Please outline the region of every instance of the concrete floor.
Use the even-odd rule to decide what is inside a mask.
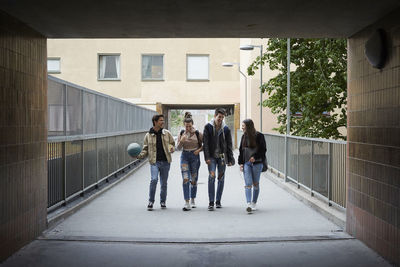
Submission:
[[[300,266],[390,266],[385,260],[357,240],[353,239],[334,224],[292,196],[263,176],[260,183],[260,194],[257,212],[249,215],[245,210],[244,182],[237,166],[227,168],[225,188],[222,200],[223,208],[211,212],[207,210],[208,199],[207,188],[208,173],[206,164],[202,162],[198,189],[197,208],[187,212],[182,211],[183,203],[182,182],[179,165],[179,151],[173,155],[168,187],[167,210],[159,209],[159,191],[157,191],[155,210],[146,211],[150,173],[148,163],[131,176],[53,228],[45,232],[42,237],[28,245],[5,261],[1,266],[191,266],[286,266],[294,264]]]

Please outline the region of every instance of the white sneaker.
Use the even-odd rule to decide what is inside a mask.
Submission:
[[[189,202],[186,202],[183,208],[183,211],[187,211],[191,210],[191,206],[190,206]]]
[[[196,208],[195,200],[193,199],[191,199],[191,206],[192,208]]]
[[[247,206],[246,211],[249,213],[253,212],[252,211],[252,206],[250,202],[246,204],[248,205]]]
[[[255,211],[257,210],[256,203],[252,202],[251,204],[251,208],[254,212]]]

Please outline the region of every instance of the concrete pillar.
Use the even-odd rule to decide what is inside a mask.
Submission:
[[[348,43],[348,117],[347,196],[347,232],[359,239],[389,260],[400,266],[400,107],[400,8],[384,18],[349,38]],[[364,48],[367,41],[374,31],[379,28],[383,28],[387,32],[388,38],[389,56],[386,65],[380,70],[372,67],[364,54]]]
[[[46,38],[12,17],[0,11],[0,164],[0,211],[1,215],[0,226],[0,262],[42,233],[46,227],[47,205],[47,165],[46,158],[47,136],[47,81],[46,58]]]

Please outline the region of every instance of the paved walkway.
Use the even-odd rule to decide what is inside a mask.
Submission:
[[[300,266],[389,266],[382,258],[357,240],[351,238],[338,227],[264,177],[261,180],[258,210],[249,216],[245,210],[244,182],[237,166],[229,167],[226,172],[225,188],[222,200],[223,208],[211,212],[207,210],[208,199],[207,188],[208,173],[206,164],[202,162],[199,178],[197,208],[187,212],[182,211],[183,203],[182,182],[179,165],[179,151],[173,156],[168,186],[167,209],[161,210],[159,206],[159,191],[157,191],[155,209],[151,212],[146,209],[147,204],[150,170],[147,164],[117,186],[108,191],[52,229],[45,232],[41,238],[31,243],[4,262],[3,266],[192,266],[286,266],[294,264]]]

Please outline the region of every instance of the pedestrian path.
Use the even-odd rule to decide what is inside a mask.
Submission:
[[[391,266],[386,261],[359,241],[350,237],[337,226],[263,176],[260,182],[260,192],[258,210],[252,214],[247,214],[244,191],[244,182],[238,166],[227,167],[224,193],[222,199],[223,208],[212,211],[207,211],[208,199],[207,187],[208,171],[203,159],[199,177],[197,208],[184,212],[182,208],[184,203],[179,162],[180,152],[175,152],[173,156],[168,186],[167,209],[159,209],[159,184],[157,189],[155,209],[147,212],[148,193],[150,176],[149,164],[146,164],[126,179],[45,233],[39,238],[16,253],[1,265],[5,267],[26,266],[152,266],[253,266],[361,266]]]
[[[296,199],[267,179],[262,179],[260,183],[260,193],[257,211],[250,215],[245,211],[246,207],[243,178],[238,166],[228,167],[226,172],[224,193],[222,199],[223,208],[212,211],[207,211],[208,199],[207,185],[208,181],[208,171],[206,165],[203,161],[199,174],[197,208],[187,212],[182,211],[183,203],[182,181],[179,163],[180,152],[176,152],[173,157],[168,184],[167,209],[160,209],[159,202],[159,183],[157,189],[155,207],[154,211],[147,211],[147,206],[150,172],[148,164],[142,167],[130,177],[113,188],[45,234],[46,238],[57,239],[90,240],[120,240],[143,241],[205,241],[209,242],[226,241],[300,238],[307,239],[324,236],[333,238],[338,237],[345,237],[340,228]]]

